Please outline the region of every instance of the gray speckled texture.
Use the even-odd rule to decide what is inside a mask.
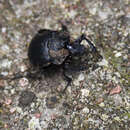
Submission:
[[[27,49],[32,37],[36,34],[38,30],[42,28],[55,29],[60,29],[60,25],[59,20],[66,24],[73,38],[77,38],[81,33],[85,33],[93,42],[103,57],[103,60],[97,63],[91,60],[91,53],[88,57],[89,63],[95,65],[94,70],[91,66],[85,71],[74,74],[72,74],[73,80],[72,84],[63,95],[60,91],[65,87],[66,83],[63,78],[61,72],[56,73],[52,78],[47,77],[43,75],[41,80],[30,80],[25,78],[12,81],[4,80],[0,79],[0,129],[3,130],[7,129],[14,130],[58,130],[87,130],[91,129],[100,130],[128,130],[130,127],[130,70],[130,61],[128,60],[130,57],[130,35],[129,37],[130,29],[130,17],[129,0],[108,0],[110,1],[98,0],[93,1],[91,0],[52,0],[18,0],[0,0],[0,74],[7,76],[11,75],[17,72],[22,72],[30,67],[28,62]],[[32,101],[24,108],[19,105],[19,100],[21,93],[26,90],[35,94],[36,99]]]

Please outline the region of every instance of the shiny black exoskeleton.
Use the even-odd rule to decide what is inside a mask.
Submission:
[[[72,56],[80,54],[83,54],[85,50],[85,47],[79,43],[83,42],[82,41],[82,40],[86,40],[94,52],[96,49],[92,43],[84,36],[86,35],[81,35],[77,40],[73,41],[70,40],[70,37],[68,32],[66,26],[63,25],[61,31],[55,31],[51,30],[43,29],[39,31],[38,32],[32,40],[29,47],[28,52],[28,56],[30,61],[32,65],[41,67],[45,67],[51,65],[49,64],[59,65],[63,64],[68,56]]]
[[[83,34],[77,39],[73,41],[72,42],[68,31],[66,26],[62,25],[62,30],[58,31],[51,30],[45,29],[40,30],[34,37],[31,42],[29,46],[28,53],[28,55],[30,62],[34,67],[37,66],[40,68],[44,68],[43,69],[50,66],[51,65],[63,66],[64,69],[66,62],[66,60],[67,58],[83,54],[85,51],[85,47],[82,45],[81,44],[82,40],[86,40],[92,49],[92,51],[96,51],[96,49],[92,43],[86,38],[84,34]],[[71,79],[65,75],[65,72],[64,75],[68,82],[67,86],[68,86],[71,81]],[[66,87],[64,90],[67,88],[68,87]]]

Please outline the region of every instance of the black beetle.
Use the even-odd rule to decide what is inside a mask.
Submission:
[[[66,63],[66,59],[69,57],[77,56],[78,55],[82,55],[85,51],[85,46],[83,45],[81,45],[82,40],[86,40],[92,49],[92,51],[96,52],[96,49],[94,45],[86,38],[84,34],[83,34],[77,39],[73,41],[72,42],[67,28],[65,25],[62,25],[62,29],[59,31],[50,30],[46,29],[42,29],[38,31],[38,32],[33,38],[29,46],[28,53],[29,60],[31,64],[35,67],[39,67],[40,68],[45,69],[50,66],[53,65],[59,66],[63,66],[63,69],[65,69]],[[65,72],[64,74],[65,78],[67,79],[68,83],[64,90],[65,91],[67,87],[70,84],[71,80],[72,79],[65,75]]]
[[[71,82],[73,80],[67,76],[66,73],[65,73],[68,68],[69,71],[69,69],[70,63],[72,59],[71,58],[76,56],[77,57],[81,56],[85,53],[86,49],[84,45],[81,45],[82,40],[86,40],[94,53],[96,52],[97,54],[97,51],[95,47],[91,42],[91,41],[86,38],[85,34],[82,34],[79,38],[75,40],[71,40],[67,27],[64,25],[62,25],[62,29],[58,31],[51,30],[47,29],[42,29],[38,31],[38,32],[32,39],[28,49],[28,54],[29,60],[32,65],[34,68],[38,67],[39,69],[40,70],[36,73],[32,73],[30,72],[22,74],[20,73],[16,73],[12,78],[0,75],[0,78],[3,79],[8,79],[13,80],[18,79],[24,77],[31,78],[35,78],[39,72],[44,72],[44,70],[49,69],[50,69],[51,66],[61,67],[63,68],[63,74],[65,78],[68,82],[63,92],[64,92]],[[88,66],[84,67],[81,65],[78,70],[83,70],[87,68],[87,67]],[[70,69],[71,71],[72,69],[72,68]]]

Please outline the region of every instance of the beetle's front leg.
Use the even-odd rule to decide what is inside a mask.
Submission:
[[[83,40],[86,40],[92,49],[93,52],[96,52],[97,51],[96,48],[89,39],[86,38],[85,34],[82,34],[77,40],[76,39],[74,43],[76,44],[80,44]]]

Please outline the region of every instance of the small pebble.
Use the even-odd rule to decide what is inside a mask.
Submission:
[[[4,71],[6,72],[2,72],[0,73],[4,76],[7,76],[8,74],[8,72]]]
[[[73,83],[75,86],[79,86],[80,84],[80,83],[76,78],[73,82]]]
[[[7,52],[5,53],[9,52],[9,48],[10,49],[8,45],[4,44],[5,45],[1,46],[1,50],[5,52],[3,53]]]
[[[16,107],[16,111],[19,113],[23,113],[22,108],[20,107]]]
[[[117,52],[115,55],[115,57],[120,57],[122,55],[121,52]]]
[[[114,120],[119,121],[121,121],[119,117],[117,115],[115,118],[114,116]]]
[[[2,27],[2,33],[5,33],[7,29],[5,28],[7,27]]]
[[[83,81],[85,78],[84,74],[82,73],[81,73],[78,78],[78,81]]]
[[[20,71],[23,72],[27,69],[27,66],[24,64],[23,63],[20,67]]]
[[[115,72],[114,74],[118,77],[120,78],[121,76],[119,72]]]
[[[95,8],[91,8],[90,11],[90,13],[93,15],[95,15],[97,11],[97,8],[93,7]]]
[[[6,99],[5,102],[6,105],[10,105],[12,102],[12,100],[10,99]]]
[[[73,82],[73,83],[75,86],[79,86],[81,81],[83,81],[85,78],[84,74],[82,72],[78,77],[78,79],[75,79]]]
[[[40,124],[39,119],[35,117],[31,117],[33,118],[29,121],[28,126],[30,130],[34,130],[39,129],[37,130],[42,130]]]
[[[3,59],[0,64],[1,64],[0,67],[3,68],[10,68],[12,63],[12,61],[10,61],[7,59]]]
[[[103,98],[98,98],[96,102],[98,104],[102,103],[103,102]]]
[[[118,85],[110,91],[110,95],[117,94],[121,92],[122,88]]]
[[[16,108],[11,108],[10,111],[11,115],[12,114],[16,111]]]
[[[102,11],[98,11],[98,14],[101,20],[103,20],[107,19],[108,15],[109,15],[108,12]]]
[[[120,57],[122,55],[121,52],[119,52],[115,54],[115,57]]]
[[[15,89],[11,89],[11,94],[13,95],[15,93]]]
[[[83,112],[84,113],[89,113],[89,109],[86,107],[82,110]]]
[[[108,115],[104,114],[101,115],[102,120],[106,121],[109,117]]]
[[[10,128],[9,127],[7,123],[5,124],[4,125],[5,130],[6,129]]]
[[[19,99],[19,105],[25,107],[31,104],[34,100],[35,98],[36,100],[36,97],[34,93],[30,91],[24,90],[26,91],[22,91]],[[33,105],[33,104],[32,103],[32,105]]]
[[[29,84],[29,82],[27,78],[22,78],[19,80],[19,84],[23,87]]]
[[[0,87],[4,87],[5,85],[5,81],[4,80],[0,80]]]
[[[104,107],[105,105],[102,101],[99,105],[100,107]]]
[[[90,92],[88,89],[81,89],[82,97],[88,97]]]
[[[70,18],[74,18],[76,16],[77,12],[73,10],[71,10],[68,14],[68,15]]]
[[[38,118],[42,117],[41,116],[41,113],[35,113],[35,117]]]
[[[113,96],[113,100],[114,100],[116,106],[118,106],[122,105],[123,102],[121,96],[118,94],[117,94]]]
[[[104,59],[100,62],[97,63],[99,64],[97,65],[104,66],[108,67],[108,61],[105,59]]]

